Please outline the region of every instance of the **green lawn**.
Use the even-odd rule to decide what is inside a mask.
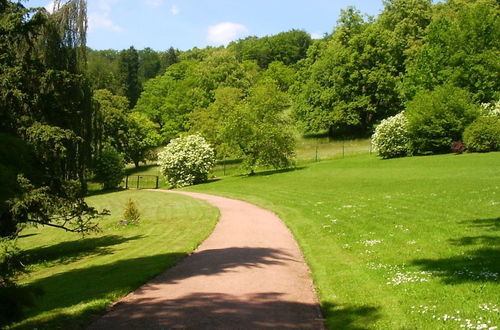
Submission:
[[[20,282],[31,287],[39,287],[46,293],[37,300],[36,306],[27,311],[27,318],[12,327],[33,329],[76,328],[85,325],[91,315],[103,311],[106,306],[135,289],[172,265],[196,248],[198,244],[206,238],[212,230],[218,217],[218,210],[202,201],[181,196],[147,191],[122,191],[89,197],[88,202],[100,209],[105,208],[111,210],[111,215],[104,218],[101,222],[102,233],[80,239],[77,235],[50,228],[24,230],[18,244],[28,255],[30,273]],[[125,201],[131,197],[136,203],[142,214],[141,219],[138,223],[125,226],[117,225],[123,213]]]
[[[252,177],[236,176],[189,188],[189,190],[222,195],[249,201],[274,211],[283,219],[293,232],[301,247],[312,270],[313,276],[329,326],[334,329],[446,329],[469,328],[486,329],[500,325],[500,153],[447,155],[384,160],[369,155],[365,155],[310,164],[292,171],[265,172]]]

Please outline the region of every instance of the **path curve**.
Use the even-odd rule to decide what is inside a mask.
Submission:
[[[324,329],[324,323],[308,268],[297,244],[289,230],[277,216],[271,212],[246,202],[205,194],[174,191],[161,191],[180,194],[204,200],[220,209],[221,217],[212,234],[188,257],[175,266],[125,297],[100,319],[90,325],[89,329],[274,329]]]

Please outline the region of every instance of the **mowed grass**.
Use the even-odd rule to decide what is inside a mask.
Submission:
[[[386,160],[366,155],[315,163],[290,171],[264,172],[252,177],[236,176],[187,189],[246,200],[274,211],[284,220],[296,237],[310,266],[329,327],[333,329],[456,329],[460,328],[493,329],[500,324],[500,153],[447,155]]]
[[[92,315],[104,311],[106,306],[135,289],[155,276],[170,267],[193,250],[211,233],[218,217],[218,210],[202,201],[182,196],[148,191],[123,191],[92,196],[88,198],[88,203],[100,209],[108,209],[112,214],[101,220],[101,233],[88,236],[81,240],[78,235],[64,232],[57,229],[45,228],[24,230],[18,244],[27,253],[29,274],[22,279],[21,283],[30,287],[43,289],[44,294],[37,299],[35,306],[26,311],[27,318],[11,327],[15,329],[21,328],[32,329],[79,328],[85,325]],[[122,218],[125,202],[130,198],[135,201],[141,213],[140,222],[125,226],[117,224]]]
[[[371,143],[371,139],[339,140],[331,140],[327,137],[299,137],[296,142],[295,157],[294,161],[296,166],[332,159],[346,158],[359,155],[367,155],[372,153]],[[135,188],[137,183],[137,177],[142,176],[139,183],[145,187],[155,187],[154,178],[149,176],[159,176],[159,188],[168,188],[164,178],[161,174],[160,167],[153,163],[138,168],[132,167],[127,168],[126,172],[129,176],[129,187]],[[217,162],[208,178],[218,178],[233,175],[247,174],[250,171],[241,167],[241,159],[224,159]],[[271,170],[267,167],[259,167],[257,171]]]

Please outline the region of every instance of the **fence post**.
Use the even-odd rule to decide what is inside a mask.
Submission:
[[[140,185],[140,176],[137,176],[137,189],[139,189]]]
[[[127,174],[126,176],[125,185],[125,189],[128,189],[129,176]]]
[[[158,189],[159,187],[159,178],[160,177],[156,176],[156,188],[154,189]]]
[[[345,158],[345,140],[343,137],[342,143],[343,141],[342,146],[342,155],[343,157],[341,158]]]
[[[315,155],[315,161],[318,162],[318,146],[316,146],[316,148],[315,152],[316,150]]]

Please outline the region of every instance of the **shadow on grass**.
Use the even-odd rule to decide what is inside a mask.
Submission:
[[[461,224],[466,224],[470,226],[471,227],[481,228],[490,231],[500,231],[500,216],[499,218],[485,219],[479,219],[466,221],[462,221]]]
[[[30,288],[38,288],[43,290],[44,294],[35,301],[35,307],[26,309],[25,317],[34,318],[21,323],[20,328],[54,329],[59,328],[80,328],[86,324],[93,313],[103,312],[106,304],[132,291],[173,265],[186,255],[186,253],[167,253],[157,255],[116,261],[108,264],[85,267],[55,274],[35,281],[25,287]],[[88,304],[68,314],[66,310],[56,311],[60,309],[78,305],[79,304]],[[53,312],[42,317],[42,313]],[[37,319],[37,316],[44,320]]]
[[[282,169],[269,170],[256,172],[252,174],[244,174],[236,175],[239,177],[250,177],[267,176],[284,173],[298,171],[298,170],[302,170],[306,168],[306,166],[297,166],[297,167]]]
[[[72,262],[89,255],[104,255],[112,253],[112,249],[108,248],[111,246],[120,244],[125,242],[142,238],[142,236],[124,237],[113,235],[103,236],[103,237],[79,239],[78,240],[62,242],[57,244],[29,249],[23,251],[23,260],[26,265],[56,261],[59,263],[66,264]]]
[[[332,329],[361,330],[373,328],[373,324],[381,317],[379,308],[374,306],[367,306],[340,305],[329,302],[324,302],[322,305],[323,311],[328,320],[328,327]]]
[[[87,197],[103,195],[118,192],[124,191],[127,189],[123,188],[113,188],[115,189],[100,190],[96,190],[88,191],[86,195]]]
[[[448,240],[449,243],[456,246],[468,246],[475,247],[467,253],[440,259],[416,259],[411,263],[426,271],[432,271],[437,276],[441,278],[444,283],[449,284],[457,284],[467,282],[497,282],[500,278],[500,235],[481,235],[477,236],[465,236],[461,238]],[[491,219],[479,219],[461,222],[471,227],[479,227],[485,230],[492,231],[499,231],[499,226],[500,218],[495,218]]]
[[[264,292],[240,297],[218,293],[193,293],[172,300],[165,299],[152,302],[151,299],[139,299],[135,304],[123,304],[106,317],[91,325],[89,329],[127,328],[132,329],[150,328],[163,329],[296,329],[323,329],[323,320],[317,306],[313,304],[298,303],[286,300],[280,293],[270,292]]]

